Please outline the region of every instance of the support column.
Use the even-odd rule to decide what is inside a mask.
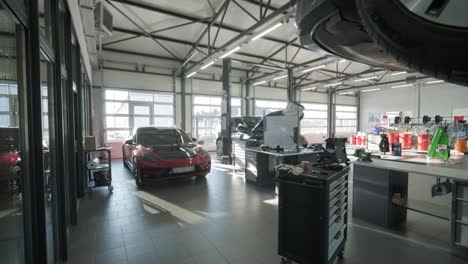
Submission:
[[[223,98],[221,114],[222,126],[222,132],[223,152],[222,159],[223,163],[228,164],[232,164],[232,154],[231,121],[231,68],[231,58],[223,58]]]
[[[335,119],[335,109],[334,98],[335,94],[333,91],[329,91],[327,92],[328,98],[327,97],[328,113],[328,119],[327,117],[328,122],[327,137],[331,138],[332,137],[334,136],[335,132],[335,126],[336,128]]]
[[[359,91],[356,95],[356,99],[357,113],[357,125],[356,130],[357,130],[356,132],[361,130],[361,119],[360,121],[361,116],[360,109],[361,111],[360,101],[361,97],[361,93]]]
[[[252,100],[253,96],[251,94],[251,85],[250,81],[246,81],[245,84],[245,90],[246,90],[245,94],[246,100],[245,115],[248,116],[252,116],[254,115],[252,109],[253,109],[252,105],[253,99]]]
[[[181,70],[181,113],[181,126],[182,130],[186,131],[186,83],[185,68],[184,66]]]
[[[292,68],[288,68],[288,77],[287,88],[288,100],[289,102],[293,102],[297,101],[297,94],[294,85],[294,81],[293,70]]]

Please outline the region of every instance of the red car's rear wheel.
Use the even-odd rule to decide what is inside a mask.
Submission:
[[[136,183],[137,187],[142,187],[144,184],[141,178],[141,175],[136,165],[135,160],[133,162],[133,174],[135,181],[135,185]]]

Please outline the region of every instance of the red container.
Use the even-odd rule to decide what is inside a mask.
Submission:
[[[361,145],[366,145],[366,135],[362,135],[361,138]]]
[[[390,133],[387,135],[389,142],[390,148],[391,150],[392,144],[392,143],[397,142],[399,142],[399,134],[397,133]]]
[[[419,134],[418,137],[418,148],[417,146],[418,151],[428,151],[428,150],[430,146],[431,141],[430,140],[430,135],[428,134]]]
[[[353,134],[351,137],[351,143],[350,141],[351,145],[357,145],[357,135]]]
[[[400,144],[401,142],[402,149],[411,149],[412,147],[412,136],[414,135],[407,133],[401,133],[399,139]]]
[[[357,135],[356,136],[356,145],[362,145],[362,137]]]
[[[454,122],[456,123],[460,121],[464,121],[464,116],[454,116]]]

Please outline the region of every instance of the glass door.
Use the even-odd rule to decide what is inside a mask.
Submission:
[[[136,128],[140,127],[151,126],[153,125],[152,118],[153,108],[153,104],[151,103],[139,102],[131,102],[130,105],[131,127]]]
[[[194,137],[199,141],[203,140],[204,142],[203,147],[208,151],[216,151],[216,140],[218,137],[221,130],[221,121],[220,117],[216,116],[217,117],[209,116],[204,116],[198,115],[200,116],[195,116],[195,133]]]
[[[23,44],[21,40],[24,36],[23,32],[0,2],[0,107],[0,263],[24,263],[25,260],[23,222],[24,206],[23,200],[25,195],[23,192],[24,180],[27,177],[25,160],[21,161],[21,150],[25,142],[24,137],[25,126],[21,123],[18,117],[19,111],[19,106],[25,92],[23,64],[24,52]]]

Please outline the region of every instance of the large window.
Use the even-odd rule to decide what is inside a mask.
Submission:
[[[309,103],[301,103],[305,108],[304,113],[304,117],[301,122],[301,132],[306,138],[309,143],[323,143],[327,135],[327,104]]]
[[[18,96],[18,92],[16,83],[7,82],[3,81],[0,81],[0,127],[18,127],[18,102],[17,104]]]
[[[355,106],[340,105],[336,105],[336,129],[335,136],[340,137],[348,137],[357,131],[357,107]]]
[[[241,98],[237,97],[231,97],[231,117],[238,117],[242,116],[241,107]]]
[[[269,100],[255,100],[255,115],[258,116],[263,116],[272,112],[285,109],[287,105],[287,101]]]
[[[222,98],[219,96],[211,96],[193,95],[193,111],[192,132],[193,136],[200,140],[205,140],[205,147],[209,150],[215,150],[216,140],[218,134],[221,130],[221,104]]]
[[[106,136],[106,141],[121,141],[128,137],[131,130],[136,127],[149,126],[155,126],[168,127],[174,125],[174,94],[155,93],[153,92],[105,89],[105,110],[106,120],[105,124]]]

